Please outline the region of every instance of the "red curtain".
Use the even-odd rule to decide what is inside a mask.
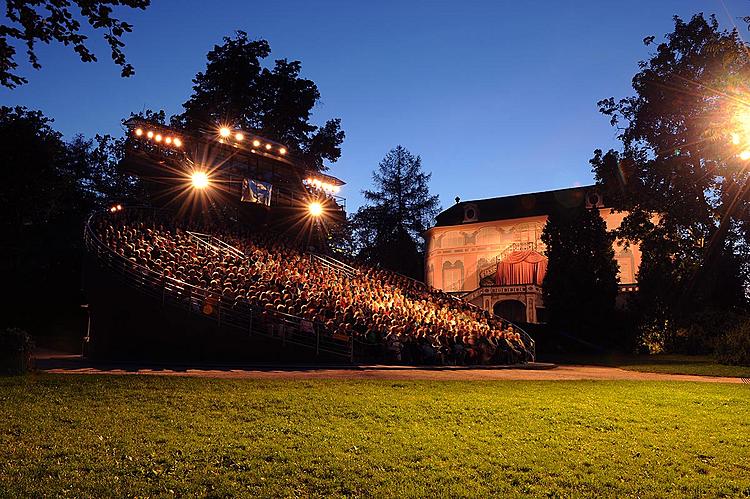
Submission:
[[[547,258],[541,254],[533,250],[526,250],[513,252],[508,255],[498,264],[496,278],[496,285],[506,285],[541,284],[547,269]]]

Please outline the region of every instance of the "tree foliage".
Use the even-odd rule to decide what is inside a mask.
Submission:
[[[150,0],[6,0],[5,23],[0,24],[0,84],[12,89],[29,81],[17,73],[16,49],[14,42],[25,45],[29,63],[36,69],[40,69],[41,65],[36,52],[36,43],[41,42],[46,44],[57,42],[73,48],[83,62],[94,62],[98,59],[87,46],[88,37],[81,32],[81,23],[76,19],[82,17],[92,29],[104,31],[103,36],[110,48],[113,62],[122,68],[122,77],[129,77],[135,73],[133,66],[128,62],[122,49],[124,45],[122,38],[124,34],[132,31],[132,25],[113,16],[113,8],[121,6],[142,10],[150,5]],[[78,16],[71,8],[71,3],[78,7]]]
[[[731,296],[738,300],[724,305],[745,306],[742,279],[737,279],[747,262],[730,259],[735,264],[731,270],[726,265],[731,255],[742,253],[750,240],[749,168],[739,153],[750,146],[750,53],[737,32],[720,30],[716,19],[698,14],[687,21],[674,17],[674,31],[668,34],[646,61],[642,61],[632,83],[635,95],[619,100],[608,98],[599,102],[600,111],[609,117],[622,143],[622,151],[596,152],[591,161],[596,178],[615,207],[629,212],[616,236],[641,243],[644,256],[638,276],[640,286],[639,299],[646,317],[656,329],[667,329],[688,316],[687,312],[716,301],[727,285],[735,286]],[[655,37],[647,37],[643,42],[648,46],[655,46]]]
[[[234,38],[224,37],[222,45],[217,45],[208,53],[206,70],[195,75],[192,96],[183,105],[185,112],[173,119],[173,124],[192,130],[212,129],[219,123],[229,124],[238,128],[255,131],[261,135],[284,144],[303,158],[311,169],[324,170],[323,160],[334,162],[341,156],[340,146],[345,138],[338,119],[330,119],[321,128],[310,122],[313,110],[320,99],[320,94],[315,82],[300,76],[302,67],[300,61],[276,60],[272,68],[264,67],[263,62],[271,53],[270,45],[264,40],[250,40],[245,32],[237,31]]]
[[[554,327],[601,344],[610,342],[615,314],[615,301],[618,290],[617,264],[614,258],[613,236],[607,232],[606,225],[597,209],[587,209],[583,205],[572,208],[555,210],[549,215],[541,237],[546,247],[548,266],[543,283],[543,295],[549,323]]]
[[[2,319],[6,325],[21,324],[32,329],[43,326],[38,322],[58,320],[57,314],[69,314],[77,309],[78,287],[80,281],[81,237],[70,237],[80,233],[83,222],[92,209],[105,207],[114,202],[124,202],[137,198],[142,199],[138,181],[119,172],[116,167],[122,153],[122,139],[115,140],[108,136],[98,136],[91,140],[78,136],[67,144],[52,126],[52,121],[40,112],[20,107],[0,107],[0,146],[4,152],[0,160],[0,223],[6,240],[0,247],[0,270],[9,288],[15,290],[6,304],[8,312]],[[39,298],[54,296],[48,305],[50,317],[40,317],[36,308]]]
[[[374,189],[362,191],[368,203],[359,209],[352,217],[355,243],[359,257],[371,264],[377,265],[415,277],[420,277],[422,272],[422,259],[424,248],[423,234],[439,211],[439,200],[437,195],[431,195],[429,191],[429,182],[431,175],[423,170],[420,157],[412,154],[405,148],[399,145],[388,153],[373,173]]]

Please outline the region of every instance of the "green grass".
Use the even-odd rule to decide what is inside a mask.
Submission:
[[[17,378],[0,378],[0,496],[167,496],[173,494],[207,496],[486,496],[491,494],[506,496],[750,496],[750,387],[743,384],[632,382],[521,382],[264,381],[128,376],[39,375]]]
[[[668,354],[628,356],[623,355],[572,357],[557,360],[559,364],[594,364],[618,367],[628,370],[646,372],[695,375],[750,378],[750,366],[737,366],[720,364],[710,356]]]

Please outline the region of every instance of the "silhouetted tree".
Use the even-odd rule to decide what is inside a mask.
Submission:
[[[20,107],[0,107],[0,146],[4,152],[0,157],[0,220],[5,240],[0,247],[0,271],[11,296],[6,301],[0,326],[20,325],[35,333],[46,332],[66,321],[68,329],[75,322],[78,311],[82,248],[81,228],[86,217],[93,209],[107,206],[113,202],[124,202],[140,196],[135,179],[122,175],[116,167],[122,153],[122,139],[115,140],[108,136],[97,136],[93,141],[77,136],[68,144],[63,141],[61,134],[52,128],[52,121],[40,112]],[[45,301],[45,314],[38,314],[39,299]]]
[[[123,50],[122,36],[132,31],[133,26],[112,16],[113,7],[122,6],[133,8],[144,9],[150,5],[150,0],[7,0],[4,21],[0,26],[0,85],[11,88],[27,83],[27,79],[17,74],[16,49],[13,42],[25,44],[28,59],[34,69],[40,69],[41,65],[36,52],[36,42],[48,43],[56,42],[71,46],[83,62],[95,62],[97,58],[86,45],[88,38],[81,30],[81,23],[76,19],[82,17],[93,30],[104,30],[104,38],[111,50],[112,61],[122,68],[122,77],[129,77],[135,73],[133,66],[127,62]],[[71,9],[71,4],[78,7],[77,13]]]
[[[582,205],[574,208],[554,210],[549,216],[541,237],[545,245],[548,262],[547,272],[543,282],[543,295],[549,323],[556,328],[593,341],[601,345],[611,343],[614,339],[612,333],[616,297],[618,291],[617,264],[614,258],[613,236],[607,232],[606,225],[597,209],[588,209]]]
[[[403,147],[399,145],[387,154],[373,174],[375,189],[362,191],[368,204],[360,208],[352,218],[352,223],[359,257],[368,263],[381,266],[416,278],[422,278],[424,242],[422,235],[439,211],[439,200],[437,195],[430,195],[428,185],[431,175],[423,171],[420,157],[413,155]]]
[[[675,16],[673,29],[649,59],[640,63],[640,70],[632,79],[635,95],[618,101],[612,98],[599,101],[600,110],[618,128],[623,147],[621,152],[597,150],[591,162],[598,182],[616,208],[629,212],[617,234],[618,238],[641,242],[644,258],[639,273],[640,288],[638,302],[643,306],[644,318],[655,330],[669,330],[690,319],[691,313],[719,300],[717,292],[733,302],[723,306],[746,306],[741,271],[748,264],[731,256],[748,252],[741,249],[750,243],[750,171],[739,153],[750,148],[750,108],[747,104],[750,93],[750,53],[736,31],[721,31],[714,17],[706,18],[700,13],[686,22]],[[655,37],[648,37],[643,41],[648,47],[654,44]]]
[[[319,90],[313,81],[300,77],[301,62],[282,59],[276,60],[272,68],[263,67],[262,61],[271,54],[269,43],[264,40],[250,40],[245,32],[238,30],[234,38],[224,37],[222,45],[217,45],[208,53],[206,69],[194,78],[193,94],[183,105],[185,112],[173,118],[173,124],[190,130],[213,129],[221,122],[246,130],[253,130],[262,135],[287,145],[294,152],[302,156],[310,168],[324,170],[323,160],[334,162],[341,156],[340,146],[345,138],[338,119],[329,120],[321,128],[310,123],[311,113],[320,98]]]

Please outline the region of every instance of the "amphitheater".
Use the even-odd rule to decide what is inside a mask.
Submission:
[[[92,215],[84,228],[88,257],[86,283],[91,301],[90,353],[101,358],[122,358],[142,356],[195,359],[270,360],[281,359],[440,365],[512,364],[534,362],[535,342],[521,328],[435,289],[395,273],[344,262],[322,254],[306,251],[297,242],[266,230],[254,233],[246,229],[231,228],[231,222],[178,222],[173,214],[155,209],[122,207]]]

